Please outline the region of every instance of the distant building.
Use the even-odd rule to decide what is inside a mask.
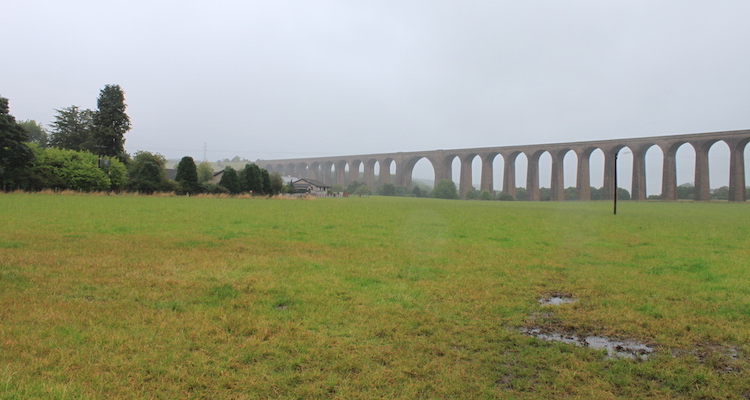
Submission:
[[[220,170],[222,171],[216,172],[212,175],[214,176],[207,182],[209,183],[218,185],[224,173],[224,170]]]
[[[320,181],[312,179],[300,179],[293,182],[293,185],[296,193],[304,194],[305,193],[309,194],[313,196],[326,196],[328,192],[332,187]]]

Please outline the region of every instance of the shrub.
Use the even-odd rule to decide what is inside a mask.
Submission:
[[[433,191],[433,197],[437,198],[448,199],[457,199],[459,198],[455,183],[450,180],[445,179],[438,182],[435,187]]]
[[[65,150],[56,148],[46,148],[34,148],[35,156],[35,164],[32,170],[36,189],[50,188],[63,190],[68,189],[80,191],[89,191],[106,190],[110,188],[111,182],[106,172],[98,167],[99,159],[96,155],[86,151]],[[110,169],[114,171],[119,184],[121,180],[122,167],[118,166],[113,168],[111,162]]]

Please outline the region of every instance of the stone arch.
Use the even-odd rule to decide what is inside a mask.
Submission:
[[[618,168],[617,169],[618,155],[620,150],[626,147],[630,150],[626,143],[618,143],[605,148],[600,148],[604,155],[604,162],[603,185],[601,191],[601,200],[613,200],[616,192],[616,187],[614,186],[621,187],[620,182],[617,182]]]
[[[687,140],[678,140],[660,144],[660,146],[664,155],[663,165],[662,190],[662,200],[677,200],[678,196],[677,188],[678,184],[678,170],[677,153],[683,145],[688,144]],[[689,145],[689,148],[694,150],[692,145]],[[694,169],[692,172],[694,175]]]
[[[709,173],[710,193],[710,198],[714,199],[714,192],[719,189],[724,188],[721,200],[727,200],[728,194],[729,178],[731,174],[730,169],[730,157],[731,153],[729,143],[723,139],[715,142],[711,145],[708,151]],[[722,195],[721,191],[716,194]]]
[[[577,160],[576,179],[577,199],[585,201],[591,200],[591,157],[595,152],[602,153],[598,147],[590,146],[592,147],[586,147],[576,152]]]
[[[459,193],[461,198],[465,198],[467,193],[473,188],[473,175],[474,163],[478,158],[481,164],[481,159],[477,153],[470,153],[459,157],[458,157],[460,164]]]
[[[483,158],[483,170],[485,167],[485,160],[492,172],[492,178],[491,185],[487,189],[493,194],[497,191],[501,191],[504,183],[505,163],[505,158],[502,153],[495,152],[487,153]],[[482,190],[485,190],[486,180],[484,172],[482,178]]]
[[[297,176],[296,169],[296,165],[293,163],[289,163],[284,166],[284,168],[281,173],[284,175],[291,176]]]
[[[348,166],[347,186],[356,181],[361,183],[361,175],[360,170],[363,164],[360,159],[356,159],[349,161]]]
[[[371,191],[374,191],[376,187],[375,176],[375,167],[377,166],[379,167],[377,159],[367,159],[364,163],[364,175],[363,179],[365,183]]]
[[[393,180],[392,178],[393,172],[393,168],[395,168],[395,161],[392,157],[387,157],[378,161],[379,165],[379,171],[378,186],[382,186],[385,184],[389,183],[393,184]]]
[[[540,190],[539,159],[545,153],[549,152],[545,149],[540,149],[536,150],[532,150],[523,153],[527,156],[527,167],[526,186],[527,200],[532,201],[540,201]]]
[[[563,189],[563,200],[574,200],[578,199],[577,190],[576,192],[577,177],[578,153],[572,149],[568,149],[562,158],[562,164],[564,169],[562,185]]]
[[[334,163],[330,161],[325,161],[321,164],[320,171],[320,175],[319,180],[328,185],[331,185],[333,182],[333,173]]]
[[[565,173],[564,162],[566,155],[572,152],[575,156],[575,152],[570,148],[565,147],[565,148],[548,151],[546,152],[550,155],[551,161],[550,169],[551,173],[550,179],[551,199],[553,201],[561,201],[565,200]]]
[[[320,180],[321,178],[321,167],[320,162],[316,161],[313,161],[308,168],[308,177],[309,179]]]
[[[301,179],[307,178],[308,176],[308,167],[306,163],[302,162],[296,165],[297,169],[296,170],[297,174],[296,178]]]
[[[729,146],[730,150],[730,165],[729,188],[729,201],[746,201],[747,197],[747,190],[746,173],[747,167],[746,163],[750,160],[750,149],[747,145],[750,141],[750,137],[737,140],[725,140]]]
[[[411,189],[413,185],[412,183],[415,166],[423,160],[427,160],[430,164],[432,168],[434,177],[437,177],[437,170],[435,161],[429,157],[420,155],[408,158],[403,163],[402,170],[400,173],[402,177],[402,185],[410,189]]]
[[[525,153],[518,151],[513,151],[505,159],[503,192],[511,195],[514,199],[518,199],[519,195],[516,190],[519,184],[523,184],[524,192],[526,192],[526,176],[528,171],[528,158]],[[519,166],[520,159],[524,160],[523,161],[520,169]],[[525,193],[524,198],[525,199],[529,198]]]
[[[645,189],[645,198],[647,199],[652,195],[660,195],[661,193],[663,174],[663,164],[664,154],[662,148],[655,143],[649,145],[644,151],[644,173],[646,177],[646,181],[644,185]],[[634,195],[634,200],[638,200]]]
[[[617,163],[615,166],[616,175],[614,177],[617,184],[613,186],[612,198],[616,195],[616,191],[621,188],[627,191],[632,199],[633,191],[645,193],[645,177],[638,173],[638,179],[634,179],[634,175],[638,169],[643,167],[641,162],[637,168],[635,165],[636,153],[638,150],[633,146],[625,143],[615,154]],[[640,183],[642,177],[642,184]]]
[[[341,185],[341,187],[346,187],[346,170],[349,164],[344,160],[331,163],[334,165],[334,176],[333,184]]]

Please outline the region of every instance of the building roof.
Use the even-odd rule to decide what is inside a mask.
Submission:
[[[332,187],[320,181],[312,179],[300,179],[293,182],[293,186],[298,190],[306,190],[310,186],[314,186],[321,189],[328,189]]]

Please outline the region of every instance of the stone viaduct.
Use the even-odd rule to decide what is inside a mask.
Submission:
[[[617,154],[626,147],[633,153],[631,196],[633,200],[646,200],[646,152],[653,146],[659,146],[663,155],[662,180],[662,200],[673,200],[677,198],[676,165],[675,155],[682,145],[691,145],[695,152],[695,200],[704,201],[710,199],[709,176],[709,150],[716,143],[722,141],[728,146],[730,154],[729,187],[729,201],[746,201],[744,149],[750,140],[750,130],[718,132],[565,143],[407,152],[361,155],[271,160],[258,160],[257,164],[263,168],[286,175],[321,180],[326,183],[346,186],[348,182],[362,181],[372,189],[386,183],[411,188],[413,168],[423,158],[430,162],[434,170],[435,182],[445,179],[452,180],[452,163],[457,157],[460,161],[459,191],[463,197],[472,188],[472,162],[478,156],[482,161],[480,190],[493,191],[493,162],[498,155],[502,157],[504,167],[502,192],[516,197],[516,160],[521,153],[527,157],[526,191],[529,200],[539,200],[539,159],[546,151],[551,157],[551,184],[552,200],[564,200],[563,159],[571,150],[577,157],[576,186],[579,200],[590,200],[590,155],[599,148],[604,155],[604,172],[603,199],[613,200]],[[376,183],[375,164],[379,165],[379,175]],[[395,177],[391,173],[391,166],[395,162]]]

